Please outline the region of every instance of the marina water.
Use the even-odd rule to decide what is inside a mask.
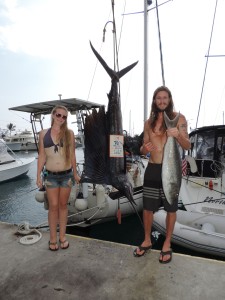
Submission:
[[[36,184],[37,159],[32,164],[28,173],[14,180],[0,184],[0,221],[18,225],[26,221],[32,226],[41,226],[44,230],[48,230],[48,224],[47,220],[48,216],[48,211],[44,209],[44,205],[35,201],[35,194],[38,190]],[[99,224],[97,224],[87,228],[81,228],[73,226],[67,226],[67,233],[77,235],[103,240],[126,244],[133,245],[138,245],[142,243],[144,236],[143,228],[139,218],[135,215],[122,218],[122,223],[118,224],[117,220]],[[216,259],[225,261],[225,258],[219,258],[192,251],[186,249],[172,244],[172,248],[174,252]],[[152,236],[153,240],[153,248],[156,249],[161,250],[164,239],[158,232],[153,230]],[[34,150],[27,153],[22,151],[17,154],[18,157],[33,157],[37,158],[38,155]],[[77,161],[83,161],[83,150],[79,147],[76,151]]]

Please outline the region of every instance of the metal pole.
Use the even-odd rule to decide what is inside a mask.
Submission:
[[[144,122],[147,120],[148,116],[148,19],[147,4],[147,0],[144,0]]]

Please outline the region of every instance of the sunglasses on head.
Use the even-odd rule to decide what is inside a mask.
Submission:
[[[67,116],[65,115],[59,114],[61,113],[57,113],[55,114],[57,118],[63,118],[61,119],[66,120],[67,118]]]

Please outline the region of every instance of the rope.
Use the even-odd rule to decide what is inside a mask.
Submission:
[[[182,177],[182,179],[187,180],[185,181],[190,182],[205,188],[208,189],[209,189],[209,187],[199,183],[191,180],[187,177],[187,178]],[[196,202],[185,204],[185,206],[197,204],[204,203],[208,202],[204,200],[205,201],[197,202]],[[210,189],[210,191],[212,191],[216,192],[220,194],[224,194],[219,191],[214,189]],[[223,198],[214,199],[215,201],[217,200],[221,200],[225,199],[225,198],[221,197]]]
[[[187,178],[182,177],[182,179],[188,181],[186,182],[190,182],[205,188],[208,189],[209,189],[209,187],[195,181],[190,180],[188,176]],[[219,191],[214,189],[210,189],[210,190],[218,193],[222,194],[224,194]],[[202,178],[200,177],[199,177],[200,179]]]
[[[18,225],[18,229],[17,232],[22,235],[26,235],[20,239],[20,243],[24,245],[30,245],[35,243],[39,241],[42,237],[42,233],[36,229],[31,229],[28,222],[25,222],[27,221],[21,223]],[[32,234],[30,233],[34,232],[37,234]]]

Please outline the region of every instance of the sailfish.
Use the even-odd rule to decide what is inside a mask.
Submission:
[[[86,117],[84,126],[85,146],[85,166],[81,181],[86,182],[100,184],[106,184],[111,185],[118,190],[121,196],[125,196],[132,204],[136,204],[133,199],[133,188],[126,174],[124,151],[121,156],[116,156],[110,155],[109,150],[111,146],[110,141],[110,136],[118,136],[123,137],[123,133],[122,118],[120,97],[118,89],[118,85],[120,78],[132,69],[138,62],[138,61],[119,71],[115,71],[111,69],[95,49],[90,42],[91,48],[95,55],[110,77],[111,79],[111,88],[109,93],[107,94],[108,98],[108,105],[106,113],[105,111],[105,107],[101,106],[98,112],[95,108],[91,114]],[[121,143],[121,138],[113,142]],[[121,148],[122,145],[117,145]]]

